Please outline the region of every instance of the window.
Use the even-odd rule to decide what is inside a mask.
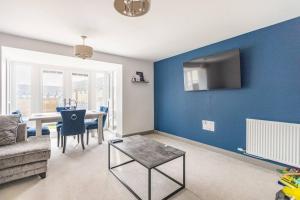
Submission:
[[[116,117],[117,116],[116,109],[115,109],[117,106],[117,87],[116,89],[117,81],[117,77],[115,72],[112,72],[109,77],[109,107],[108,122],[107,124],[109,129],[113,131],[116,130],[117,126],[117,122]]]
[[[63,73],[58,71],[49,71],[45,70],[42,74],[42,78],[43,90],[42,88],[43,96],[42,102],[43,106],[43,112],[54,112],[56,111],[56,107],[63,102]]]
[[[55,112],[57,106],[62,106],[64,103],[64,98],[68,104],[71,98],[73,106],[77,100],[77,108],[82,109],[99,110],[100,106],[109,106],[109,113],[107,119],[106,127],[113,131],[116,127],[115,113],[116,103],[116,86],[117,80],[114,73],[111,71],[99,71],[93,70],[79,71],[75,68],[67,68],[30,63],[24,63],[16,61],[10,61],[7,65],[8,72],[7,87],[6,109],[8,114],[18,109],[27,119],[32,113]]]
[[[31,113],[31,102],[32,97],[31,82],[31,67],[30,65],[22,64],[15,64],[13,68],[14,78],[13,76],[12,93],[12,106],[11,111],[20,110],[24,116],[29,116]]]
[[[105,73],[96,73],[96,108],[98,109],[101,107],[99,106],[107,105],[108,101],[108,94],[109,90],[108,85],[108,75]]]
[[[87,74],[73,73],[72,74],[72,100],[76,101],[77,103],[77,107],[79,108],[83,108],[88,109],[88,87],[89,89],[88,82],[88,76]]]

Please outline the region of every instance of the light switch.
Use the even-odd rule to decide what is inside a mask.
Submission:
[[[215,122],[214,121],[202,120],[202,129],[205,130],[213,132],[215,131]]]

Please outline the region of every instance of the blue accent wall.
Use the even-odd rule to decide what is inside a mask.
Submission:
[[[299,123],[300,123],[300,17],[288,21],[255,31],[230,39],[159,61],[154,63],[155,87],[155,129],[232,151],[237,151],[237,147],[245,148],[246,142],[246,118],[250,118]],[[239,48],[241,53],[241,61],[242,89],[219,90],[188,92],[184,91],[183,68],[182,63],[189,60],[200,56],[204,56],[229,50]],[[202,120],[210,120],[215,121],[215,126],[216,130],[213,134],[202,130],[201,123]]]

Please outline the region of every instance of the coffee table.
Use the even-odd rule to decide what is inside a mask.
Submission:
[[[158,142],[153,140],[146,137],[137,135],[129,137],[123,139],[123,142],[117,143],[113,143],[111,139],[108,143],[108,167],[111,173],[132,193],[137,199],[142,200],[142,198],[135,193],[133,189],[128,186],[112,169],[123,166],[132,162],[137,162],[143,166],[148,169],[148,200],[151,200],[151,171],[155,170],[168,178],[179,185],[180,187],[170,194],[163,198],[164,200],[169,198],[181,190],[185,188],[185,152],[175,148]],[[180,157],[182,157],[183,161],[183,178],[181,182],[171,177],[157,168],[157,167]],[[111,146],[128,156],[131,160],[111,167],[111,158],[110,156]]]

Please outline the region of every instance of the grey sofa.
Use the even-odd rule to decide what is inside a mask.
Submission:
[[[40,175],[41,178],[45,178],[47,170],[47,161],[50,157],[50,151],[51,153],[50,144],[50,140],[49,136],[31,137],[27,138],[27,131],[26,124],[20,123],[17,129],[17,136],[16,143],[10,145],[0,146],[0,184],[27,177],[35,175]]]

